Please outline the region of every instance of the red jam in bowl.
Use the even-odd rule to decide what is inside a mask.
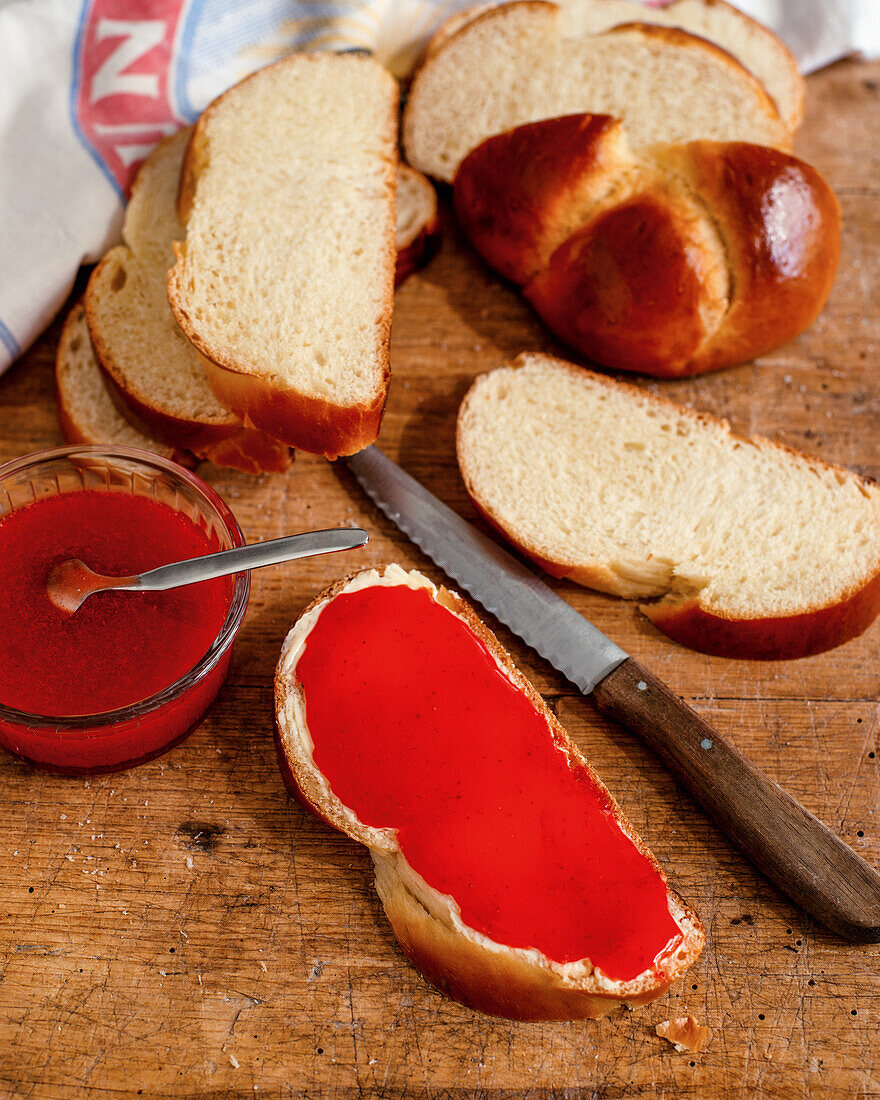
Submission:
[[[85,488],[40,496],[0,517],[0,745],[44,767],[76,772],[110,770],[143,761],[172,746],[196,726],[217,693],[228,671],[233,633],[220,645],[235,593],[235,577],[226,577],[157,593],[105,592],[90,596],[73,616],[59,609],[47,598],[46,578],[54,564],[77,557],[97,572],[112,575],[137,574],[167,563],[210,553],[229,545],[228,537],[221,543],[215,524],[202,525],[167,502],[134,492]]]

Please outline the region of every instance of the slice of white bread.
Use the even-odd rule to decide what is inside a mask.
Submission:
[[[467,491],[484,516],[519,549],[553,575],[620,596],[660,598],[641,609],[669,636],[697,650],[724,656],[771,659],[800,657],[827,650],[863,632],[880,611],[880,489],[869,480],[765,439],[736,437],[727,423],[544,355],[523,353],[514,363],[477,378],[460,407],[457,430],[458,461]]]
[[[395,192],[398,84],[375,60],[358,54],[296,54],[249,77],[212,102],[196,124],[183,166],[178,212],[187,232],[168,277],[168,297],[180,327],[211,363],[211,384],[220,398],[250,424],[293,446],[330,456],[358,451],[377,436],[389,378],[389,345],[395,262]]]
[[[180,171],[190,132],[184,130],[160,143],[143,164],[135,180],[123,225],[123,244],[110,250],[92,273],[85,296],[89,330],[97,359],[109,383],[134,420],[175,448],[188,450],[200,457],[250,472],[287,470],[291,460],[287,446],[243,426],[242,420],[215,397],[208,383],[203,359],[180,330],[169,308],[166,293],[167,272],[174,261],[173,241],[183,233],[175,213]]]
[[[661,869],[558,722],[500,644],[461,598],[419,574],[391,565],[347,578],[320,595],[302,614],[284,641],[275,679],[278,756],[286,783],[319,817],[369,848],[375,866],[377,890],[401,948],[427,979],[447,994],[481,1012],[522,1020],[598,1017],[622,1001],[640,1005],[658,998],[697,958],[705,941],[699,919],[668,886]],[[492,938],[492,932],[518,920],[550,899],[549,907],[567,914],[577,942],[574,961],[556,961],[535,947],[515,947]],[[586,942],[598,957],[638,949],[615,979],[578,952]],[[405,822],[414,800],[437,800],[436,833]],[[485,701],[488,681],[498,690],[476,735],[460,733],[468,711]],[[436,858],[462,879],[461,892],[448,874],[440,876],[456,896],[438,889]],[[337,791],[358,805],[378,798],[383,810],[359,810],[378,824],[368,825]],[[502,769],[514,767],[524,751],[530,763],[512,785]],[[575,854],[557,867],[559,828]],[[488,901],[473,898],[474,875],[487,883]],[[432,658],[411,663],[399,652],[413,649]],[[356,760],[356,791],[344,773]],[[324,683],[311,678],[315,666],[330,673]],[[595,832],[587,822],[595,811],[604,824]],[[543,942],[535,924],[526,941]],[[492,782],[504,792],[496,802]],[[482,929],[465,923],[464,912]]]
[[[704,38],[727,51],[758,79],[773,100],[787,129],[794,134],[804,117],[805,84],[795,59],[783,41],[769,29],[724,0],[676,0],[662,6],[650,6],[637,0],[559,0],[563,31],[567,37],[582,38],[623,24],[636,23],[676,27],[691,34]],[[426,48],[423,60],[434,54],[447,38],[495,4],[476,7],[453,15],[435,33]]]
[[[159,314],[171,322],[171,329],[162,324],[150,353],[159,361],[183,354],[186,376],[193,365],[194,384],[183,388],[190,398],[204,399],[210,417],[236,426],[232,435],[205,445],[202,456],[220,464],[241,467],[247,451],[242,449],[242,438],[259,437],[271,451],[287,452],[264,437],[241,426],[240,420],[219,406],[205,387],[203,359],[188,341],[180,348],[180,331],[170,314],[165,288],[170,249],[160,246],[168,240],[168,226],[176,236],[181,232],[176,216],[176,189],[171,182],[174,170],[178,172],[186,142],[183,134],[155,153],[129,214],[129,239],[138,246],[140,263],[125,267],[132,280],[153,278],[161,287],[158,303],[146,293],[143,306],[149,311],[151,299]],[[192,452],[171,446],[150,432],[142,417],[138,428],[136,410],[127,404],[117,388],[111,388],[96,359],[83,304],[77,302],[65,322],[56,357],[56,388],[60,420],[66,437],[71,443],[118,444],[140,447],[192,466],[197,458]],[[396,286],[429,261],[438,244],[439,230],[436,191],[424,175],[401,163],[398,168]],[[184,400],[174,407],[181,422],[173,424],[173,434],[192,442],[202,428],[193,418],[192,404]],[[141,358],[142,343],[122,341],[120,357],[107,357],[120,371],[133,351],[135,379],[140,365],[146,373],[153,369],[153,358]],[[133,327],[152,324],[150,315],[140,322],[136,301],[131,301],[126,323]],[[124,249],[116,251],[124,265],[132,256]],[[243,462],[249,472],[260,472],[260,464]],[[161,332],[172,333],[168,343],[162,341]],[[160,422],[168,420],[168,411],[160,415]],[[97,307],[103,316],[103,297]]]
[[[90,338],[83,303],[78,301],[65,320],[57,350],[55,366],[56,393],[60,423],[68,442],[95,445],[109,444],[136,447],[179,461],[186,457],[174,448],[153,437],[138,430],[114,403],[94,354]]]
[[[463,157],[488,137],[530,121],[583,112],[610,115],[625,121],[635,149],[659,142],[686,142],[694,140],[742,141],[788,149],[793,137],[763,85],[731,55],[714,44],[673,27],[639,24],[617,26],[598,34],[570,37],[559,7],[543,0],[521,0],[484,12],[455,32],[430,54],[413,79],[402,121],[403,145],[408,162],[425,173],[450,183]]]
[[[410,275],[430,261],[439,245],[440,231],[437,197],[434,187],[425,176],[408,165],[400,163],[397,170],[396,203],[396,248],[395,287],[399,287]]]
[[[788,131],[793,135],[804,117],[805,83],[791,52],[775,33],[724,0],[677,0],[662,6],[649,6],[635,0],[561,0],[565,32],[575,38],[600,33],[614,26],[636,22],[677,28],[704,38],[726,50],[758,79],[772,98]]]
[[[57,351],[55,368],[57,404],[62,431],[69,442],[102,445],[110,444],[136,447],[167,457],[188,468],[194,468],[201,459],[254,474],[267,472],[267,459],[277,454],[272,467],[276,472],[286,468],[293,459],[292,452],[278,452],[273,441],[264,441],[261,434],[241,427],[234,433],[204,447],[198,456],[189,450],[170,446],[149,431],[149,426],[136,418],[133,412],[110,384],[97,361],[91,341],[83,303],[78,303],[71,311],[63,327]]]

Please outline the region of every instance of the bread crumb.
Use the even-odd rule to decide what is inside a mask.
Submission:
[[[658,1024],[655,1029],[657,1035],[673,1044],[678,1052],[690,1051],[696,1053],[702,1051],[709,1043],[712,1033],[708,1026],[700,1025],[693,1016],[689,1016],[666,1020]]]
[[[235,1055],[230,1053],[229,1056],[229,1060],[232,1066],[236,1069],[240,1068],[240,1064],[238,1060]]]

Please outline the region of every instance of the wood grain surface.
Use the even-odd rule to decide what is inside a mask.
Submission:
[[[347,471],[301,455],[289,475],[252,478],[205,466],[200,471],[230,502],[250,540],[354,522],[372,532],[366,550],[258,572],[229,680],[204,725],[167,756],[125,773],[88,779],[51,776],[5,755],[0,761],[0,899],[0,1092],[3,1096],[320,1097],[880,1097],[880,948],[847,945],[802,914],[743,859],[641,744],[611,723],[516,638],[488,620],[587,755],[708,929],[708,948],[686,980],[655,1005],[590,1023],[520,1024],[478,1016],[435,993],[401,956],[381,913],[366,852],[310,817],[285,796],[272,746],[271,677],[281,641],[297,613],[319,590],[350,568],[393,560],[443,578],[366,500]],[[843,203],[842,267],[829,305],[811,331],[768,357],[713,376],[649,388],[731,419],[736,429],[764,434],[880,478],[880,64],[846,62],[809,79],[808,113],[798,149],[824,172]],[[880,864],[879,625],[828,655],[786,663],[748,663],[691,653],[660,635],[631,604],[554,581],[563,596],[665,681],[875,866]],[[393,335],[393,383],[380,442],[390,456],[463,515],[473,518],[454,464],[453,428],[458,403],[474,376],[525,349],[560,350],[513,291],[499,283],[463,244],[449,218],[441,254],[398,292]],[[63,442],[55,415],[51,367],[59,323],[0,380],[0,460]],[[659,1021],[690,1013],[713,1030],[702,1054],[678,1053],[653,1030]]]

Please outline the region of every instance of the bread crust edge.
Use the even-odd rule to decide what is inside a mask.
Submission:
[[[413,274],[428,264],[439,249],[441,241],[441,230],[436,189],[424,175],[401,161],[397,167],[401,177],[405,176],[416,181],[420,191],[426,196],[429,215],[403,243],[396,237],[396,253],[394,286],[396,290]]]
[[[837,601],[799,614],[748,619],[732,617],[703,606],[698,599],[682,600],[664,599],[657,603],[640,605],[640,610],[660,630],[673,640],[696,650],[715,656],[756,660],[789,660],[807,657],[828,651],[857,637],[870,627],[880,612],[880,562],[876,572],[861,586],[855,586]]]
[[[385,247],[381,255],[385,289],[377,326],[377,369],[373,395],[369,401],[343,405],[272,382],[271,378],[259,375],[227,356],[197,331],[189,316],[179,286],[185,243],[174,245],[178,260],[168,273],[167,290],[170,307],[182,332],[206,359],[207,378],[216,397],[242,419],[244,423],[292,447],[331,458],[354,453],[374,442],[379,432],[390,379],[390,342],[397,254],[395,205],[392,201],[387,220]],[[199,177],[211,160],[205,136],[207,124],[224,99],[247,82],[260,77],[267,69],[260,69],[246,77],[212,101],[195,124],[182,164],[177,216],[185,227],[195,199]],[[392,152],[385,166],[386,183],[392,195],[396,193],[398,84],[390,74],[379,66],[393,92],[386,121]],[[293,54],[266,68],[311,61],[326,54]],[[366,57],[363,63],[377,64]]]
[[[575,981],[561,972],[561,966],[533,953],[494,944],[487,946],[455,928],[448,909],[437,908],[437,898],[420,897],[412,883],[422,881],[412,872],[405,882],[397,867],[408,867],[389,830],[377,830],[360,824],[351,811],[339,812],[322,790],[317,768],[303,747],[300,730],[288,728],[290,693],[302,693],[299,683],[283,670],[283,654],[276,672],[276,746],[284,778],[291,792],[320,819],[370,848],[377,874],[376,887],[400,948],[429,982],[449,996],[476,1011],[518,1020],[556,1020],[600,1017],[622,1003],[641,1005],[659,998],[697,960],[706,940],[700,919],[668,885],[662,868],[623,814],[619,806],[509,654],[466,602],[450,590],[440,586],[433,597],[453,614],[457,615],[488,649],[500,667],[544,719],[571,759],[585,768],[608,798],[610,807],[620,827],[665,882],[670,910],[684,937],[678,949],[664,963],[664,973],[629,982],[614,982],[591,973]],[[296,623],[346,590],[358,573],[343,578],[316,597],[298,618]]]
[[[408,162],[421,171],[443,182],[452,183],[459,165],[448,166],[441,171],[432,171],[430,166],[420,155],[422,139],[419,133],[419,112],[428,108],[421,103],[421,97],[428,95],[423,87],[432,77],[432,69],[440,65],[448,48],[457,43],[483,24],[508,17],[511,12],[528,8],[547,21],[547,25],[558,24],[560,17],[560,6],[552,0],[514,0],[510,3],[488,6],[469,21],[463,21],[452,32],[442,36],[433,46],[429,43],[413,76],[400,124],[401,146]],[[732,54],[716,42],[691,32],[672,26],[633,21],[613,26],[595,36],[612,35],[636,30],[646,38],[686,47],[697,48],[742,76],[754,94],[768,123],[778,123],[778,139],[773,146],[790,153],[794,139],[794,131],[783,118],[775,101],[759,78]]]
[[[785,660],[811,656],[839,646],[863,633],[880,614],[880,547],[876,569],[859,584],[852,585],[832,601],[807,607],[799,613],[745,618],[708,605],[698,596],[663,595],[656,602],[639,604],[641,612],[673,640],[695,650],[718,656],[760,660]],[[475,490],[460,436],[460,423],[480,375],[472,384],[461,403],[456,429],[456,456],[466,491],[476,511],[505,541],[551,576],[626,599],[642,599],[656,594],[627,584],[604,562],[551,558],[507,529]],[[746,437],[733,432],[728,421],[650,393],[628,382],[619,382],[550,355],[542,355],[542,359],[609,388],[626,391],[640,401],[725,432],[734,441],[770,448],[809,462],[823,470],[852,479],[869,494],[877,495],[876,483],[847,469],[762,436]],[[505,364],[505,368],[522,369],[530,353],[523,353]]]

